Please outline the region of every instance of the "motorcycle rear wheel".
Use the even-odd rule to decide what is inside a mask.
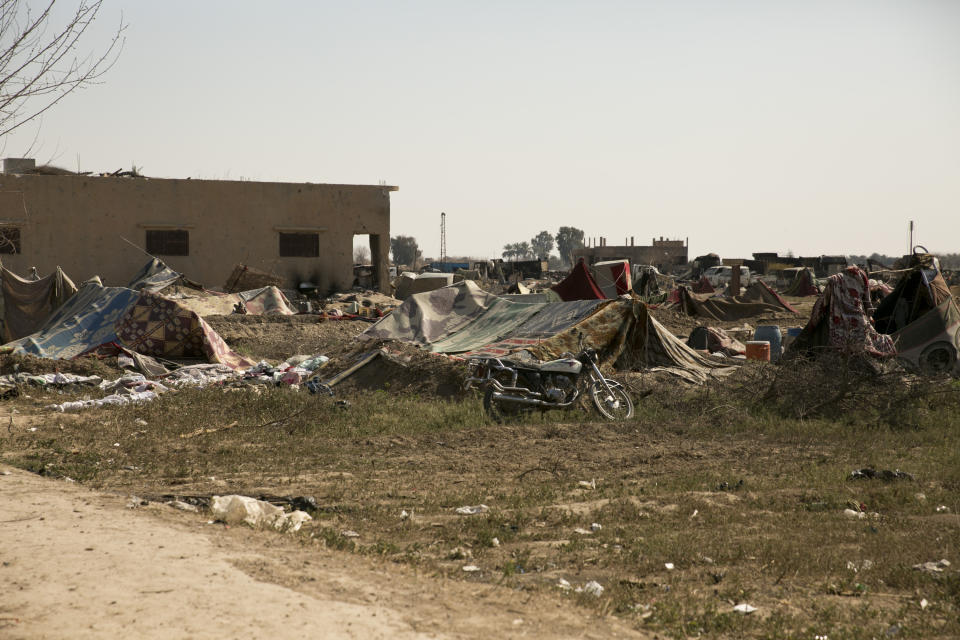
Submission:
[[[610,385],[610,395],[602,382],[598,380],[592,380],[589,386],[590,397],[600,414],[609,420],[616,421],[628,420],[634,416],[634,405],[626,391],[619,385]]]

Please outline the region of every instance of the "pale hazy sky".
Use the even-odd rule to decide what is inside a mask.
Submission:
[[[103,34],[123,15],[127,25],[125,50],[103,84],[70,97],[35,126],[8,136],[2,155],[20,156],[37,136],[37,160],[81,170],[110,171],[136,163],[149,176],[400,185],[392,197],[392,233],[414,235],[427,255],[438,255],[440,211],[448,213],[448,254],[498,255],[503,245],[570,224],[618,245],[628,235],[646,245],[652,236],[689,237],[692,256],[711,251],[740,258],[754,251],[792,251],[799,255],[906,251],[908,219],[917,220],[918,240],[933,251],[960,252],[960,0],[563,1],[259,2],[212,0],[107,0],[99,32]]]

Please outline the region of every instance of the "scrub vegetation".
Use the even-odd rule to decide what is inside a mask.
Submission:
[[[602,422],[586,411],[528,415],[507,426],[490,423],[475,396],[454,401],[378,388],[332,398],[274,388],[184,390],[150,404],[67,415],[41,411],[44,405],[64,399],[54,392],[29,390],[4,406],[19,413],[0,429],[1,460],[52,477],[67,477],[95,488],[156,501],[177,497],[203,505],[209,496],[235,493],[276,499],[311,496],[316,500],[315,520],[294,536],[277,536],[279,545],[325,546],[377,558],[376,562],[414,564],[422,574],[550,593],[591,615],[610,615],[665,637],[812,638],[960,637],[960,457],[960,387],[950,379],[898,381],[830,361],[786,366],[748,365],[729,378],[696,388],[641,374],[626,378],[637,401],[637,418],[625,423]],[[906,472],[911,477],[854,479],[850,472],[865,468]],[[456,507],[483,504],[489,509],[477,515],[457,515]],[[953,563],[934,572],[913,567],[943,559]],[[577,591],[591,580],[604,587],[599,596]],[[739,603],[757,607],[749,616],[733,611]]]

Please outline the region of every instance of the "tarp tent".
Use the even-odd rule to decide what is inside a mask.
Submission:
[[[781,299],[768,296],[773,291],[764,285],[755,283],[750,285],[744,295],[736,297],[712,297],[708,294],[693,294],[683,285],[677,287],[675,309],[687,315],[707,318],[719,321],[735,321],[754,316],[787,312],[797,313],[795,309]]]
[[[4,320],[3,325],[3,339],[7,342],[32,334],[46,322],[50,315],[77,291],[76,287],[59,266],[49,275],[38,280],[27,280],[0,266],[0,275],[2,279]]]
[[[121,287],[105,287],[94,281],[88,281],[34,333],[8,344],[4,348],[12,352],[54,359],[70,359],[86,353],[125,350],[151,356],[172,359],[202,358],[237,368],[251,367],[254,363],[234,353],[197,313],[183,307],[178,302],[147,291]],[[157,280],[143,288],[159,285]]]
[[[590,267],[590,271],[597,285],[607,298],[615,298],[621,295],[628,294],[632,289],[630,262],[626,259],[597,262]]]
[[[440,290],[412,296],[392,313],[369,328],[361,337],[369,339],[395,339],[416,344],[436,352],[468,356],[483,355],[504,356],[524,350],[541,359],[559,358],[566,351],[578,351],[578,334],[583,333],[589,343],[598,349],[602,358],[620,368],[633,369],[635,365],[673,367],[701,372],[720,369],[725,366],[691,350],[666,330],[648,314],[646,305],[636,300],[588,300],[539,304],[514,303],[484,292],[471,282],[463,282]]]
[[[820,290],[816,285],[816,280],[811,270],[807,267],[795,269],[793,281],[783,292],[782,294],[797,297],[814,296],[820,294]]]
[[[958,357],[960,350],[960,311],[941,273],[933,266],[926,268],[920,265],[904,275],[894,290],[880,302],[873,316],[876,328],[891,335],[900,360],[909,368],[926,373],[948,372],[960,368]]]
[[[595,300],[606,299],[605,295],[599,287],[586,267],[585,263],[581,259],[573,268],[568,276],[562,281],[550,288],[564,301],[585,300]]]
[[[863,353],[874,357],[885,358],[895,355],[896,349],[890,336],[879,333],[871,322],[872,309],[867,275],[857,266],[851,266],[827,279],[822,296],[815,303],[808,323],[788,348],[791,352],[814,353],[819,349],[830,348],[853,354]]]
[[[742,295],[734,297],[738,302],[751,303],[758,302],[780,307],[784,310],[794,313],[798,313],[796,309],[770,287],[765,283],[759,280],[755,280],[747,287]]]
[[[716,290],[705,275],[701,275],[699,280],[691,286],[691,290],[695,293],[700,294],[711,294],[716,293]]]

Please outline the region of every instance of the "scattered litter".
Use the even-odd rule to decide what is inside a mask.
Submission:
[[[180,510],[190,512],[197,512],[200,510],[196,506],[180,500],[174,500],[167,503],[170,507]]]
[[[573,529],[573,532],[578,534],[581,535],[592,535],[593,531],[580,527]]]
[[[36,432],[38,430],[37,427],[30,427],[29,430],[31,432]]]
[[[149,504],[149,502],[138,497],[131,494],[125,508],[131,509],[135,509],[141,506],[145,506]]]
[[[916,499],[921,502],[922,502],[926,501],[926,497],[924,493],[920,492],[922,493],[916,493],[915,495],[915,499]]]
[[[942,573],[947,568],[951,566],[951,563],[945,559],[941,559],[940,561],[934,562],[932,561],[918,564],[913,566],[914,569],[932,573]]]
[[[556,586],[563,590],[571,590],[572,586],[566,579],[560,578]]]
[[[869,513],[862,511],[858,511],[848,508],[846,508],[843,513],[847,518],[854,519],[863,520],[868,518],[875,519],[875,520],[880,518],[880,514],[876,512]]]
[[[467,559],[471,559],[473,556],[471,551],[459,546],[452,549],[448,555],[448,558],[452,560]]]
[[[140,467],[133,465],[124,465],[121,470],[132,471],[139,471]]]
[[[495,548],[500,546],[500,542],[498,538],[496,537],[495,537],[491,539],[491,546],[495,547]]]
[[[227,496],[212,496],[210,504],[210,509],[216,520],[230,524],[245,523],[251,526],[258,527],[268,526],[280,531],[291,532],[299,530],[303,523],[313,519],[303,511],[297,511],[287,514],[284,510],[269,503],[247,496],[229,495]]]
[[[598,523],[595,522],[590,525],[591,532],[597,532],[601,530],[602,529],[602,525]]]
[[[903,480],[913,481],[915,479],[913,475],[899,470],[876,470],[868,467],[852,471],[849,477],[850,480],[863,479],[878,479],[886,481]]]
[[[359,538],[360,536],[361,535],[357,532],[352,530],[343,530],[345,531],[341,531],[341,536],[345,537],[346,538]]]
[[[474,565],[466,565],[461,568],[465,572],[478,572],[481,570],[478,566]]]
[[[118,442],[116,442],[112,445],[115,447],[120,447],[120,443]]]
[[[136,425],[142,426],[146,426],[148,425],[147,421],[141,418],[138,418],[134,421]]]
[[[746,615],[754,612],[758,609],[750,604],[742,603],[733,607],[733,611],[741,614]]]
[[[941,505],[937,507],[936,507],[935,511],[938,513],[948,512],[951,510],[945,505]]]
[[[402,510],[400,515],[400,519],[402,520],[406,520],[410,518],[411,514],[407,511],[406,510]]]
[[[920,601],[920,606],[921,610],[925,610],[929,605],[929,603],[925,598]]]
[[[472,515],[485,513],[489,511],[489,507],[483,503],[478,505],[470,506],[464,506],[456,508],[455,512],[460,515]]]
[[[699,513],[698,509],[695,509],[689,517],[691,519],[695,518],[698,514]]]
[[[856,573],[860,571],[864,571],[872,568],[874,564],[872,560],[867,559],[858,564],[849,560],[846,564],[847,569]]]
[[[580,480],[577,485],[581,488],[589,489],[593,490],[596,489],[596,484],[595,479],[591,479],[591,481]]]
[[[675,567],[674,563],[668,562],[663,565],[667,569],[665,570],[671,571],[675,569]]]
[[[576,591],[579,593],[585,593],[596,597],[600,597],[604,591],[604,587],[595,581],[589,581],[581,588],[578,587]]]
[[[4,471],[0,471],[0,475],[6,476],[11,475],[11,472],[6,470],[2,470]]]

